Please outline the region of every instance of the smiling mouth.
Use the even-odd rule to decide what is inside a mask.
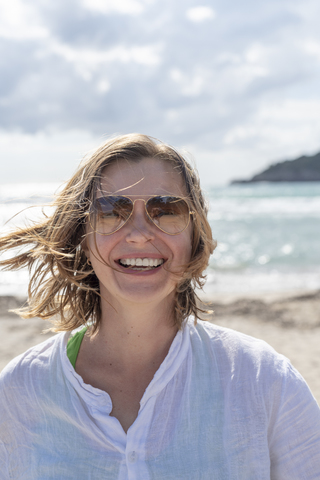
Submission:
[[[143,271],[152,270],[158,268],[164,263],[164,259],[154,258],[130,258],[126,259],[124,258],[118,260],[118,263],[122,266],[126,268],[130,268],[132,270],[139,271]]]

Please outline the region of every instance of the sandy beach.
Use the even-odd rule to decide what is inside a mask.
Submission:
[[[222,326],[233,329],[266,341],[276,350],[286,356],[305,378],[314,396],[320,405],[320,291],[306,292],[276,295],[259,294],[243,297],[235,295],[219,295],[219,299],[211,296],[208,306],[215,312],[207,316],[207,320]],[[0,361],[0,370],[13,358],[34,345],[43,341],[51,335],[50,333],[40,333],[51,325],[39,319],[24,320],[12,313],[8,313],[9,309],[18,307],[24,301],[15,297],[5,296],[0,298],[0,334],[1,338]]]

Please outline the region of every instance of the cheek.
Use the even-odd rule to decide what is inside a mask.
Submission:
[[[187,231],[189,232],[183,232],[183,238],[179,239],[181,241],[177,242],[176,249],[177,255],[180,260],[183,264],[185,264],[189,263],[191,259],[192,247],[192,243],[191,232]]]
[[[110,248],[108,240],[110,240],[106,237],[102,237],[91,232],[89,232],[86,238],[85,245],[85,253],[90,256],[92,261],[98,260],[103,261],[101,260],[107,261],[109,256]]]

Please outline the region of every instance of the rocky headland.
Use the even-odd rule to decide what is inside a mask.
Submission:
[[[294,160],[288,160],[274,164],[273,164],[261,173],[255,175],[250,179],[238,179],[231,182],[232,184],[236,184],[260,182],[309,182],[320,181],[320,152],[312,156],[302,156]]]

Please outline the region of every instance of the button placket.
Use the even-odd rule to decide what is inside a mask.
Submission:
[[[130,463],[134,463],[136,462],[138,458],[138,453],[137,455],[136,451],[130,451],[128,454],[128,460]]]

